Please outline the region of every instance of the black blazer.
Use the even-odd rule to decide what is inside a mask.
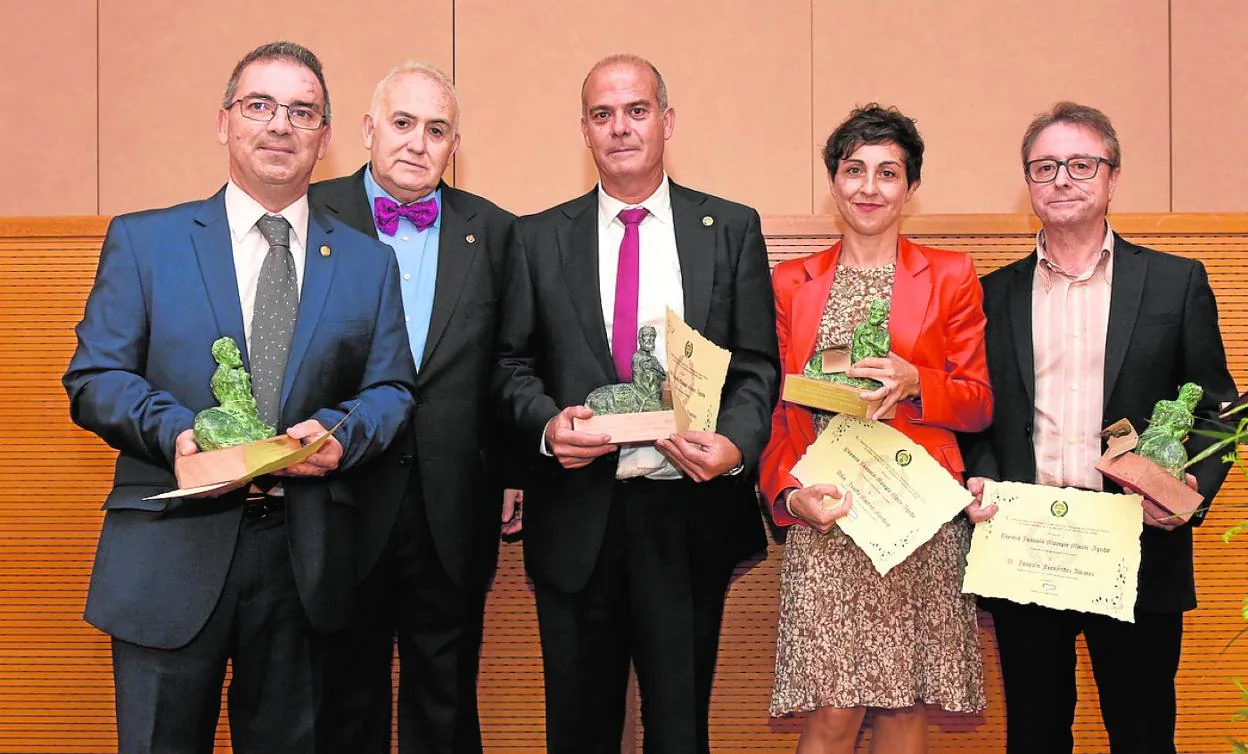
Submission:
[[[538,454],[545,425],[562,408],[583,403],[591,389],[616,382],[599,296],[597,188],[586,195],[519,221],[512,258],[513,270],[501,328],[499,369],[496,383],[501,409],[515,427],[518,444],[533,460],[533,473],[526,491],[525,556],[530,577],[565,591],[576,591],[586,583],[593,569],[606,525],[618,455],[610,454],[579,470],[564,470],[555,459]],[[736,562],[763,549],[765,541],[754,485],[758,461],[770,431],[770,415],[777,399],[779,361],[766,251],[756,210],[682,187],[671,183],[671,203],[683,284],[685,320],[709,339],[732,352],[717,428],[742,451],[746,471],[739,476],[723,477],[696,486],[693,500],[697,553]]]
[[[1157,400],[1174,398],[1182,382],[1200,383],[1206,394],[1197,409],[1197,427],[1211,427],[1205,420],[1215,419],[1220,405],[1237,397],[1220,334],[1215,300],[1202,263],[1137,246],[1115,235],[1112,286],[1105,357],[1103,426],[1125,417],[1142,432]],[[1034,411],[1034,367],[1032,333],[1032,289],[1037,257],[1034,253],[983,277],[988,367],[996,404],[993,423],[986,432],[961,437],[968,476],[1034,483],[1036,471],[1032,434]],[[1142,560],[1139,575],[1138,609],[1159,612],[1179,612],[1196,607],[1192,554],[1192,526],[1203,522],[1203,510],[1191,522],[1169,533],[1146,525],[1141,538]],[[1213,457],[1192,468],[1201,494],[1210,501],[1227,475],[1230,466]],[[1192,434],[1186,446],[1192,456],[1211,443],[1211,439]],[[1107,478],[1106,491],[1121,490]]]
[[[434,545],[449,576],[459,586],[485,581],[497,558],[502,485],[522,486],[513,453],[500,452],[505,448],[489,397],[499,305],[503,295],[503,278],[515,217],[482,198],[442,184],[442,208],[435,294],[427,341],[419,374],[410,431],[403,433],[384,457],[368,471],[374,493],[361,530],[359,576],[369,573],[387,541],[415,462],[417,468]],[[310,200],[331,215],[374,238],[378,236],[364,186],[365,166],[352,175],[315,184],[310,188]]]

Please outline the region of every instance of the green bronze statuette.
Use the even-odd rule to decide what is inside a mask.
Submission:
[[[856,326],[852,335],[850,351],[850,365],[867,358],[883,358],[888,356],[891,345],[889,333],[885,324],[891,310],[887,300],[876,299],[871,302],[867,321]],[[803,373],[806,377],[854,387],[869,391],[880,388],[883,384],[873,379],[849,377],[842,373],[823,373],[822,368],[822,352],[816,352],[806,366]]]
[[[1182,482],[1185,477],[1184,467],[1188,461],[1188,455],[1183,443],[1194,424],[1193,412],[1203,395],[1203,389],[1195,383],[1186,383],[1180,389],[1177,400],[1161,400],[1156,403],[1148,426],[1140,436],[1135,450],[1136,454],[1151,461]]]
[[[193,427],[194,440],[202,451],[215,450],[275,436],[275,429],[263,423],[259,417],[249,375],[242,367],[241,353],[233,338],[223,337],[213,342],[212,354],[218,365],[211,379],[211,389],[220,406],[204,410],[196,415]]]
[[[654,327],[647,325],[638,329],[638,348],[632,358],[633,382],[607,385],[595,389],[587,396],[585,404],[597,415],[636,413],[667,410],[671,406],[664,406],[662,392],[667,373],[653,353],[657,335]]]

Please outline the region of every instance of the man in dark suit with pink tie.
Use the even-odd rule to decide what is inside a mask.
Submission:
[[[708,752],[707,720],[724,597],[734,565],[766,545],[753,482],[778,391],[778,354],[766,253],[757,211],[670,182],[663,166],[664,146],[676,123],[663,80],[653,65],[635,56],[619,54],[595,64],[582,86],[582,131],[601,181],[590,193],[520,221],[510,262],[513,266],[500,329],[499,398],[523,452],[530,453],[534,465],[526,490],[525,554],[527,570],[535,585],[545,673],[548,751],[578,753],[619,751],[629,662],[635,667],[642,697],[646,752]],[[650,446],[618,447],[607,436],[575,431],[571,420],[591,415],[583,403],[591,389],[628,380],[639,326],[650,325],[661,335],[653,353],[663,360],[664,313],[669,306],[706,337],[732,352],[716,433],[687,432]]]

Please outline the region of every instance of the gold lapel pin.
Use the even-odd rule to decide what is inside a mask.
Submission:
[[[475,234],[470,234],[465,235],[465,239],[467,243],[472,244],[476,242],[476,238]]]
[[[320,255],[323,257],[328,257],[331,255],[331,251],[330,247],[326,245],[322,245],[320,248]]]
[[[714,220],[710,215],[702,217],[702,225],[709,227],[714,224]]]

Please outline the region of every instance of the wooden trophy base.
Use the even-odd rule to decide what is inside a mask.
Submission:
[[[874,404],[863,401],[859,396],[863,389],[815,379],[796,374],[789,374],[785,376],[782,400],[807,407],[824,411],[845,414],[867,420]],[[894,419],[896,408],[894,404],[880,419]]]
[[[1127,452],[1113,458],[1103,458],[1096,464],[1096,468],[1116,483],[1134,488],[1154,503],[1177,517],[1187,520],[1194,511],[1201,507],[1204,501],[1203,496],[1169,474],[1154,463],[1132,452]]]
[[[275,437],[215,450],[180,457],[175,461],[174,469],[179,488],[186,489],[222,484],[246,478],[258,466],[256,459],[300,450],[301,441],[284,433]]]
[[[573,419],[573,429],[579,432],[597,433],[609,435],[612,444],[649,444],[677,433],[674,410],[633,413],[597,415],[588,419]]]

